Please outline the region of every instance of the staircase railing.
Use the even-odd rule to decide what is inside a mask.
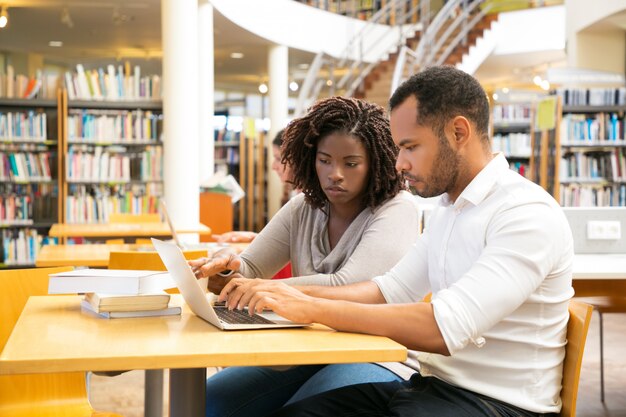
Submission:
[[[316,55],[308,70],[300,90],[296,104],[295,115],[299,116],[319,97],[323,88],[327,86],[330,96],[339,93],[349,96],[353,95],[373,68],[390,54],[396,51],[405,43],[407,38],[413,36],[423,23],[411,22],[412,17],[417,15],[421,8],[421,4],[428,0],[390,0],[378,11],[372,17],[350,40],[340,57],[334,57],[322,51]],[[390,36],[388,31],[377,35],[373,32],[388,22],[393,15],[395,19],[394,26],[389,26],[389,31],[397,31],[397,36]],[[365,60],[365,48],[369,50],[375,48],[381,52],[372,59]],[[336,83],[335,77],[340,78]]]
[[[412,50],[405,46],[401,49],[395,66],[390,89],[390,95],[406,79],[405,74],[415,73],[418,69],[430,66],[443,64],[458,45],[467,41],[467,35],[490,11],[493,5],[493,1],[479,0],[448,0],[440,11],[424,31],[416,48]]]

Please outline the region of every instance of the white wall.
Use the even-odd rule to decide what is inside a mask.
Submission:
[[[603,29],[596,28],[592,29],[591,26],[615,14],[626,10],[626,0],[575,0],[566,0],[566,30],[568,42],[567,46],[568,66],[613,72],[623,74],[625,70],[626,48],[625,34],[623,30],[609,25]]]
[[[493,23],[490,29],[485,31],[482,36],[464,57],[458,68],[472,75],[490,55],[508,55],[543,51],[564,50],[566,45],[565,36],[565,11],[563,6],[553,6],[510,12],[500,14],[497,21]]]

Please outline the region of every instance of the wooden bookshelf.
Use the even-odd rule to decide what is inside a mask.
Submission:
[[[161,138],[162,126],[162,105],[161,101],[129,100],[105,101],[73,100],[65,99],[62,111],[64,124],[63,154],[64,158],[62,195],[64,204],[63,211],[63,221],[69,223],[82,223],[107,222],[109,212],[158,213],[158,202],[163,194],[163,146]]]
[[[534,116],[534,108],[531,102],[515,102],[511,103],[500,103],[494,104],[492,108],[491,127],[490,131],[492,135],[492,149],[496,152],[502,152],[509,162],[510,168],[526,177],[530,177],[530,164],[531,148],[534,132],[532,128],[532,124]]]
[[[626,105],[608,104],[595,106],[587,105],[563,106],[561,145],[562,153],[561,188],[560,201],[563,206],[626,206]]]
[[[52,224],[60,221],[62,209],[59,194],[63,180],[59,174],[61,164],[60,139],[62,135],[62,127],[59,121],[59,109],[62,103],[62,94],[59,90],[56,100],[40,99],[0,98],[0,154],[2,158],[2,170],[0,174],[0,232],[2,236],[0,254],[0,268],[26,267],[33,266],[42,243],[48,241],[48,233]]]

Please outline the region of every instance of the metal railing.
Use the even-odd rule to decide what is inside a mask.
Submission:
[[[329,95],[340,94],[350,96],[354,94],[365,78],[378,63],[397,50],[420,29],[422,22],[418,23],[416,17],[421,8],[420,3],[413,0],[390,0],[380,10],[376,11],[372,17],[350,40],[339,57],[334,57],[323,51],[316,55],[301,86],[296,105],[295,115],[299,117],[319,97],[323,89],[327,86]],[[365,60],[365,52],[374,48],[381,52],[372,59]],[[389,31],[397,31],[397,36],[389,36]],[[395,21],[393,27],[385,24],[390,20]],[[388,31],[381,31],[382,25],[388,26]],[[340,79],[335,82],[336,77]]]

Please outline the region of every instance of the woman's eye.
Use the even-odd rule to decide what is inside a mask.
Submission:
[[[330,162],[326,159],[319,159],[318,161],[323,164],[327,164]]]
[[[349,162],[345,164],[347,165],[345,166],[351,167],[355,167],[359,164],[355,162]]]

